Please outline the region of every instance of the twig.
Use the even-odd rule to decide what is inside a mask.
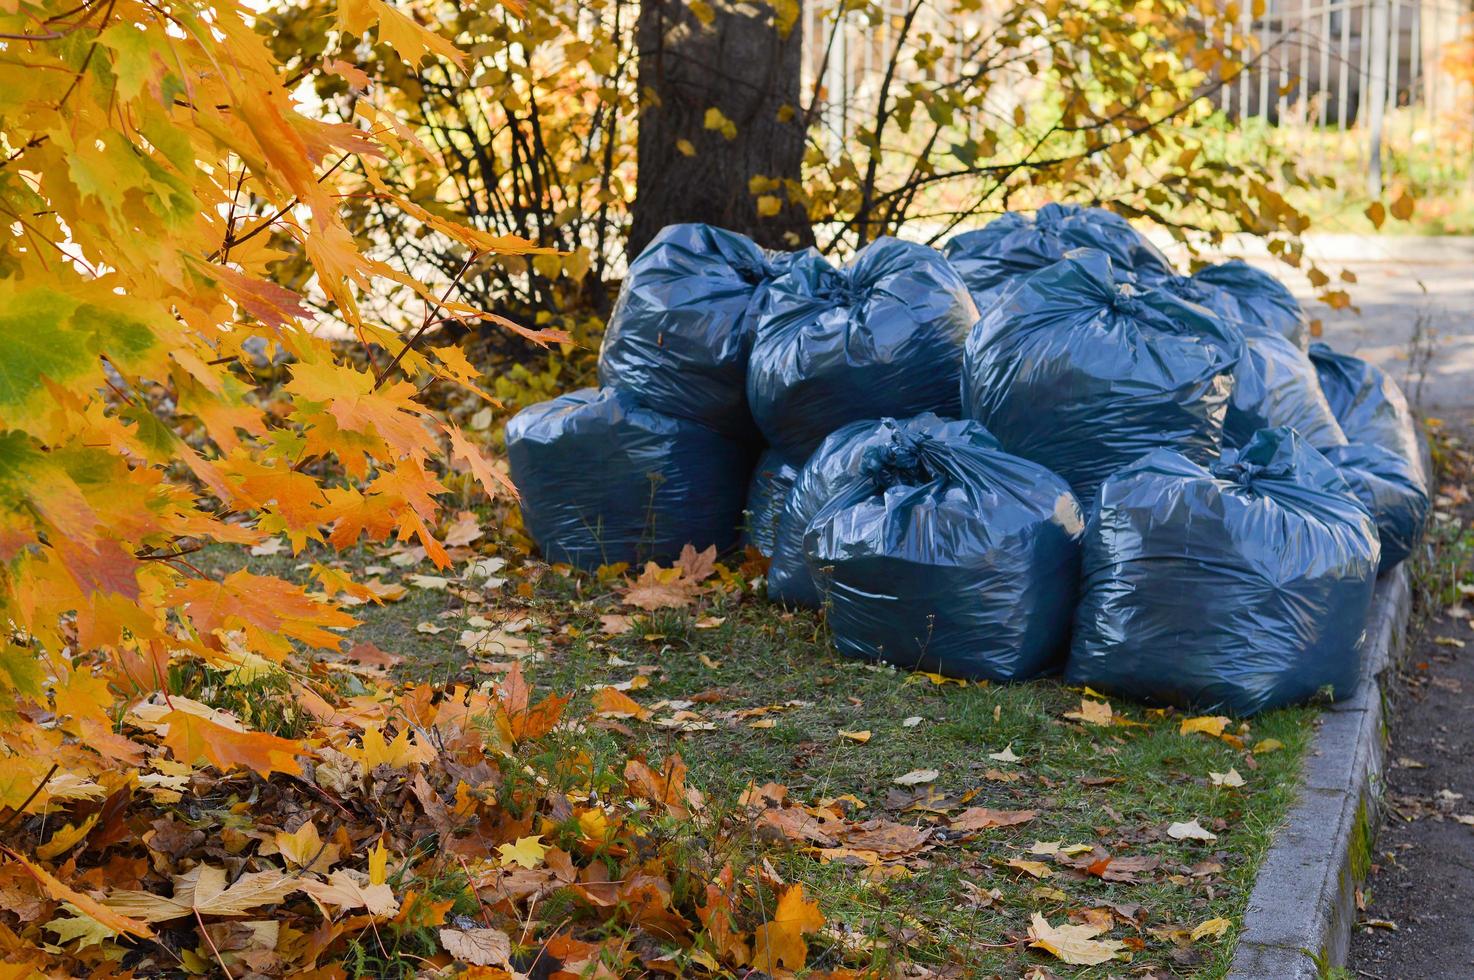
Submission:
[[[220,965],[228,980],[234,980],[233,975],[225,964],[221,955],[213,940],[210,936],[203,920],[197,908],[192,909],[194,916],[200,927],[200,932]]]
[[[25,809],[40,793],[58,769],[59,765],[54,763],[42,779],[27,797],[0,825],[0,831],[7,829],[12,822],[23,813]]]
[[[448,285],[439,300],[427,305],[426,314],[421,324],[400,350],[376,377],[373,386],[375,391],[381,386],[389,375],[432,324],[434,315],[449,298],[451,292],[473,262],[478,258],[481,252],[472,250]]]

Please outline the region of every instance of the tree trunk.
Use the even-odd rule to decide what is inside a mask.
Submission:
[[[680,222],[703,222],[747,234],[766,247],[791,249],[813,244],[813,232],[802,204],[788,201],[788,188],[798,190],[804,149],[803,114],[800,107],[801,25],[797,20],[785,37],[775,24],[773,8],[764,3],[735,0],[709,0],[712,22],[705,26],[685,0],[642,0],[637,28],[638,72],[641,96],[637,150],[638,175],[628,253],[633,257],[666,225]]]

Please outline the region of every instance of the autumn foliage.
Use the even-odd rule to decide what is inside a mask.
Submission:
[[[450,557],[434,533],[446,465],[465,469],[496,493],[496,475],[474,444],[421,403],[421,391],[435,384],[476,391],[477,372],[455,348],[428,354],[415,346],[424,329],[446,319],[497,320],[420,284],[410,271],[372,258],[343,222],[339,175],[350,158],[381,201],[405,208],[459,244],[466,262],[534,251],[524,240],[493,236],[425,214],[377,171],[418,150],[406,127],[364,99],[355,123],[317,121],[295,98],[244,3],[93,0],[79,4],[18,1],[0,9],[1,195],[7,221],[0,262],[0,612],[7,624],[0,655],[0,825],[5,843],[0,892],[14,929],[0,923],[4,977],[137,970],[305,975],[346,955],[359,931],[441,928],[455,900],[390,889],[423,864],[416,834],[437,834],[465,897],[494,877],[518,893],[581,880],[600,908],[628,897],[652,916],[670,904],[658,881],[618,884],[588,879],[587,857],[540,844],[550,818],[602,829],[588,849],[614,847],[627,833],[598,806],[554,804],[503,781],[504,759],[558,723],[564,699],[533,700],[517,672],[493,694],[375,686],[348,699],[289,659],[295,649],[335,650],[353,621],[329,597],[375,598],[336,569],[314,565],[317,591],[246,571],[207,574],[195,555],[210,544],[251,545],[281,534],[295,547],[413,540],[439,565]],[[235,714],[176,693],[183,670],[210,671],[240,684],[281,677],[307,720],[300,738],[255,730]],[[324,28],[381,41],[412,69],[425,58],[460,65],[462,54],[403,10],[379,0],[345,0]],[[444,951],[484,967],[511,966],[509,941],[482,907],[478,924],[441,935]],[[687,805],[677,769],[655,776],[631,761],[629,793],[662,807]],[[384,298],[424,308],[421,327],[405,336],[359,311]],[[262,818],[243,831],[202,814],[212,806],[249,807]],[[351,332],[355,344],[321,338],[309,301]],[[288,289],[273,269],[298,258],[311,273]],[[559,962],[597,958],[598,950],[565,938]],[[311,69],[357,79],[353,66],[334,61]],[[202,854],[202,825],[220,848]],[[500,321],[539,342],[555,338]]]

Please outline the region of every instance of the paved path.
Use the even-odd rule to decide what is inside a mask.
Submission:
[[[1310,239],[1307,249],[1333,277],[1345,268],[1353,272],[1358,282],[1346,286],[1359,310],[1334,310],[1314,300],[1314,291],[1302,275],[1267,255],[1247,253],[1243,257],[1280,277],[1300,296],[1311,316],[1322,319],[1325,340],[1337,349],[1358,355],[1381,366],[1402,384],[1410,399],[1426,414],[1468,417],[1474,410],[1474,238],[1407,239],[1330,236]]]

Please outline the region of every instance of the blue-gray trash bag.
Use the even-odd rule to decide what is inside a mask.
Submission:
[[[1347,441],[1322,391],[1317,373],[1307,354],[1284,337],[1273,334],[1247,334],[1244,340],[1244,351],[1234,371],[1234,386],[1224,424],[1224,445],[1230,447],[1242,447],[1261,429],[1285,426],[1292,428],[1311,446],[1322,451],[1346,445]]]
[[[822,604],[823,596],[810,571],[804,552],[804,535],[810,522],[841,488],[858,479],[865,449],[888,444],[896,427],[904,431],[929,431],[944,421],[931,413],[898,422],[871,419],[855,421],[840,427],[827,436],[800,469],[780,515],[767,576],[768,599],[796,607],[817,608]]]
[[[1067,479],[1087,512],[1100,481],[1152,449],[1170,447],[1203,464],[1216,457],[1222,445],[1223,426],[1243,339],[1237,329],[1200,306],[1165,291],[1120,281],[1106,252],[1080,248],[1061,261],[1018,280],[1000,296],[967,339],[962,388],[964,415],[983,423],[1008,451],[1040,463]]]
[[[1349,442],[1382,446],[1400,455],[1415,467],[1425,487],[1427,483],[1422,450],[1413,415],[1399,386],[1381,369],[1352,355],[1338,353],[1321,341],[1310,345],[1309,356],[1316,369],[1323,391]]]
[[[519,492],[524,526],[550,563],[567,563],[586,570],[617,562],[671,561],[688,542],[699,549],[714,545],[725,551],[737,538],[752,455],[747,446],[690,420],[669,416],[644,407],[629,393],[613,388],[585,388],[524,409],[508,423],[505,434],[511,479]]]
[[[961,279],[936,249],[920,244],[882,237],[862,250],[844,267],[835,267],[814,252],[796,256],[787,273],[765,290],[747,377],[748,404],[767,442],[794,464],[802,463],[828,434],[848,422],[885,416],[906,417],[929,411],[958,415],[958,382],[964,338],[978,318],[977,308]]]
[[[1421,539],[1430,505],[1429,481],[1414,419],[1400,388],[1385,372],[1361,359],[1336,352],[1319,341],[1311,345],[1310,354],[1328,400],[1351,444],[1343,450],[1326,454],[1340,467],[1348,483],[1375,516],[1382,542],[1382,566],[1385,571],[1410,555]]]
[[[1039,465],[1005,452],[978,422],[931,419],[920,425],[881,421],[890,439],[865,447],[858,472],[817,514],[805,531],[804,551],[816,580],[827,582],[828,622],[837,650],[845,655],[962,678],[1007,681],[1029,678],[1058,665],[1063,658],[1077,583],[1083,517],[1066,481]]]
[[[1200,269],[1191,279],[1204,286],[1216,288],[1204,290],[1197,300],[1227,319],[1235,321],[1246,335],[1270,333],[1285,337],[1302,350],[1307,348],[1310,337],[1308,317],[1291,291],[1273,275],[1235,259]]]
[[[1173,275],[1174,271],[1169,259],[1121,216],[1105,209],[1075,205],[1047,204],[1032,215],[1010,211],[978,230],[959,233],[942,246],[944,253],[963,278],[982,311],[1011,280],[1050,265],[1076,248],[1096,248],[1106,252],[1119,272],[1152,277]]]
[[[1420,541],[1431,503],[1427,489],[1421,479],[1419,468],[1394,451],[1381,446],[1362,443],[1351,444],[1324,450],[1326,457],[1337,466],[1349,486],[1374,517],[1381,545],[1380,571],[1386,571],[1410,556]]]
[[[702,224],[678,224],[665,227],[631,264],[607,324],[598,362],[599,383],[635,392],[644,404],[668,415],[695,420],[725,434],[746,439],[755,435],[745,396],[747,363],[751,348],[754,298],[789,264],[790,254],[767,252],[743,235]]]
[[[784,460],[781,454],[768,448],[760,455],[748,486],[745,527],[743,541],[755,548],[764,556],[772,557],[778,524],[789,494],[798,475],[798,469]]]
[[[1304,700],[1329,686],[1337,699],[1351,694],[1357,682],[1380,551],[1375,524],[1332,463],[1287,428],[1260,431],[1243,450],[1229,450],[1208,469],[1172,450],[1152,452],[1105,481],[1085,530],[1081,588],[1065,681],[1154,703],[1243,716]]]

